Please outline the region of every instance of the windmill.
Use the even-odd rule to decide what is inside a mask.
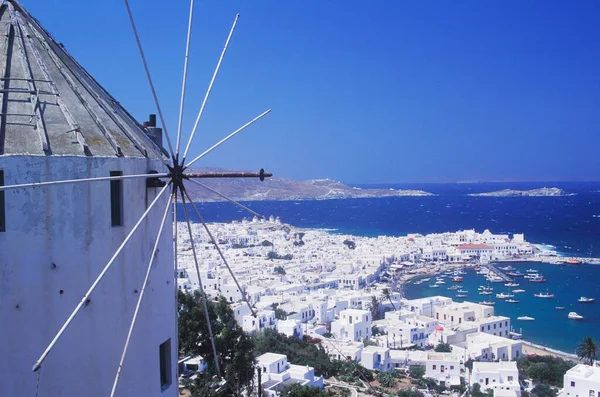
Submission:
[[[272,175],[262,170],[258,172],[193,172],[189,168],[218,147],[271,112],[263,112],[192,159],[189,150],[240,15],[236,15],[185,147],[181,137],[194,2],[190,5],[176,142],[171,141],[128,1],[124,1],[162,127],[157,128],[155,115],[142,126],[85,70],[17,0],[0,3],[0,60],[0,299],[1,333],[10,343],[2,343],[0,371],[12,379],[0,382],[0,395],[71,395],[73,390],[100,395],[175,395],[174,364],[177,356],[177,328],[176,319],[177,235],[169,223],[177,229],[177,202],[181,200],[199,279],[200,274],[190,219],[190,208],[195,213],[241,292],[238,281],[185,186],[196,184],[260,217],[257,213],[198,181],[207,178],[267,178]],[[127,357],[135,357],[140,368],[136,368]],[[23,369],[33,365],[33,377]],[[169,151],[162,147],[163,131]],[[242,294],[253,315],[254,309]]]

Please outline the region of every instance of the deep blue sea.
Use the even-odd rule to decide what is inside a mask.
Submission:
[[[577,256],[600,256],[600,182],[530,182],[523,183],[408,184],[388,185],[359,185],[361,187],[422,189],[437,195],[429,197],[393,197],[389,198],[291,201],[268,201],[243,203],[261,214],[278,216],[285,222],[299,227],[333,229],[332,233],[340,233],[367,236],[387,235],[400,236],[409,233],[428,233],[475,229],[480,233],[487,229],[495,233],[524,233],[526,240],[534,243],[554,245],[561,254]],[[542,268],[548,282],[541,286],[526,285],[519,305],[497,304],[496,313],[512,317],[516,329],[522,327],[525,339],[569,352],[574,350],[579,340],[588,335],[600,339],[600,302],[586,306],[575,302],[580,295],[593,296],[600,300],[600,266],[585,265],[562,268],[550,265],[528,265],[524,267]],[[494,191],[507,188],[523,190],[542,187],[558,187],[577,195],[562,197],[523,197],[507,198],[466,196],[470,193]],[[252,216],[232,204],[231,203],[199,203],[199,208],[207,222],[226,222]],[[406,288],[409,297],[427,296],[433,292],[437,294],[451,293],[444,288],[431,289],[424,284]],[[466,276],[464,286],[473,294],[469,300],[479,301],[482,296],[476,294],[477,286],[483,284],[483,278],[472,273]],[[533,293],[546,289],[558,295],[554,300],[544,301],[533,298]],[[586,318],[580,322],[567,321],[566,316],[571,307]],[[536,321],[528,323],[515,320],[520,314],[535,317]],[[559,303],[567,308],[563,313],[554,309]]]

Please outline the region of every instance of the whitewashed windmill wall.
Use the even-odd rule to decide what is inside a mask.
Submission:
[[[4,191],[4,230],[0,229],[0,396],[35,396],[39,376],[41,396],[109,396],[146,268],[159,227],[162,211],[151,212],[81,311],[47,357],[39,373],[31,368],[91,284],[160,189],[146,186],[146,178],[119,181],[121,188],[122,226],[112,226],[111,181]],[[114,170],[130,176],[164,169],[162,150],[146,136],[144,129],[81,68],[17,2],[0,4],[0,122],[0,168],[6,185],[21,183],[109,176]],[[176,396],[176,308],[173,281],[172,227],[165,227],[152,271],[152,278],[141,307],[119,384],[119,396]],[[166,358],[168,385],[161,385],[159,346],[170,340],[170,356]],[[159,198],[157,207],[165,208],[170,195]]]

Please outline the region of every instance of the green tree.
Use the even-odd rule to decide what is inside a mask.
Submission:
[[[409,368],[409,375],[411,378],[420,379],[425,375],[425,367],[420,365],[410,365]]]
[[[539,397],[556,397],[557,393],[557,391],[553,388],[546,384],[538,384],[531,390],[531,394],[534,396]]]
[[[528,370],[528,374],[531,379],[535,381],[539,381],[543,382],[548,381],[551,377],[551,372],[550,367],[547,363],[543,362],[538,362],[540,363],[535,363],[529,366]]]
[[[277,274],[281,275],[285,275],[286,273],[285,269],[281,266],[276,266],[274,269],[274,273]]]
[[[451,346],[447,343],[439,343],[435,348],[434,350],[437,352],[451,352],[452,350]]]
[[[582,341],[577,348],[577,356],[583,361],[589,365],[593,365],[593,362],[597,359],[598,355],[599,347],[598,343],[591,337],[585,337]]]
[[[217,302],[207,301],[207,305],[217,352],[217,358],[227,388],[238,394],[252,390],[253,382],[253,369],[255,361],[252,341],[238,325],[231,309],[225,298],[221,297]],[[200,355],[207,361],[208,368],[204,376],[198,377],[196,384],[197,388],[202,389],[218,390],[211,377],[216,375],[216,368],[203,306],[201,302],[201,295],[198,290],[192,295],[178,291],[179,321],[178,319],[180,355]]]
[[[381,307],[380,303],[378,299],[374,294],[371,298],[371,300],[368,304],[368,309],[371,313],[372,317],[372,320],[377,320],[381,318]]]
[[[390,290],[389,288],[385,288],[382,290],[383,298],[389,300],[390,304],[391,304],[394,311],[396,310],[395,306],[391,298],[392,295]]]
[[[379,382],[382,387],[388,388],[392,388],[395,386],[396,380],[393,372],[379,372],[376,377],[377,381]]]
[[[480,397],[484,396],[484,394],[481,389],[481,385],[477,382],[473,384],[471,392],[471,396],[474,397]]]
[[[324,390],[317,387],[302,386],[299,384],[295,383],[288,386],[281,390],[280,397],[330,397],[334,395],[328,390]]]

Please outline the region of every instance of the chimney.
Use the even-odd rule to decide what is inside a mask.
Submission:
[[[144,122],[144,126],[147,134],[150,138],[158,147],[162,149],[162,128],[156,127],[156,114],[149,114],[149,121]]]

